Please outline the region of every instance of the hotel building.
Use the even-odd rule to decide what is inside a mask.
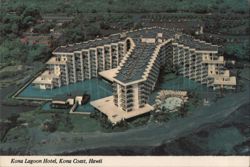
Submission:
[[[230,89],[234,89],[236,85],[236,77],[230,76],[230,72],[224,68],[224,57],[218,54],[218,46],[195,39],[191,36],[175,32],[164,28],[152,27],[125,32],[81,43],[58,47],[53,53],[54,56],[47,62],[48,67],[46,71],[33,81],[34,85],[42,89],[50,89],[66,85],[101,76],[112,82],[113,90],[113,95],[109,97],[90,102],[94,107],[108,116],[111,122],[116,123],[121,120],[126,119],[149,112],[154,108],[148,104],[150,93],[154,90],[161,67],[177,69],[180,74],[188,78],[206,85],[215,89],[223,88]]]

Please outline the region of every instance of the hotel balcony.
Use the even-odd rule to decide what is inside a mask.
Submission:
[[[202,59],[202,63],[217,64],[224,64],[225,60],[224,62],[224,57],[223,56],[219,56],[218,59],[212,59],[208,57],[203,56]]]
[[[134,106],[132,102],[131,104],[127,105],[126,107],[128,111],[132,111],[132,107]]]
[[[134,96],[133,93],[129,93],[127,94],[126,95],[127,98],[132,98]]]

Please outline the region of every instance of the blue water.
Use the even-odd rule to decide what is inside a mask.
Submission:
[[[20,97],[24,97],[45,98],[52,98],[56,96],[57,95],[68,94],[72,92],[77,92],[82,93],[86,92],[90,94],[91,96],[91,100],[94,100],[99,99],[104,97],[109,96],[112,94],[112,88],[110,84],[102,80],[98,79],[90,79],[92,80],[87,80],[82,82],[78,82],[74,84],[72,84],[58,88],[53,89],[49,90],[42,90],[34,87],[30,85],[21,92],[18,96]]]
[[[194,92],[198,94],[202,97],[205,98],[210,98],[208,97],[214,98],[214,96],[216,92],[206,86],[194,81],[187,78],[181,76],[177,76],[176,78],[169,80],[163,82],[159,84],[158,90],[153,91],[149,98],[149,104],[154,104],[155,100],[156,97],[161,90],[177,90],[190,91]]]
[[[75,111],[76,112],[93,112],[94,110],[94,108],[89,104],[91,103],[87,103],[87,104],[80,106],[77,107]],[[51,102],[48,102],[42,106],[42,109],[45,111],[50,111],[51,110],[50,103]],[[63,110],[61,109],[52,109],[55,110]],[[70,109],[66,109],[64,110],[68,110]]]
[[[95,78],[96,79],[87,80],[66,86],[49,90],[42,90],[34,87],[30,85],[26,88],[18,95],[19,97],[42,98],[46,99],[55,97],[57,95],[68,94],[72,92],[77,92],[82,93],[86,92],[91,95],[90,101],[96,100],[102,98],[113,95],[112,94],[112,88],[111,84],[103,80]],[[149,98],[149,102],[150,104],[154,104],[155,100],[155,98],[160,90],[170,89],[171,90],[183,90],[192,91],[196,92],[200,94],[205,93],[207,97],[207,95],[212,92],[205,86],[201,84],[184,77],[178,76],[177,78],[170,80],[165,81],[160,84],[159,86],[159,90],[153,91]],[[76,111],[79,111],[90,112],[94,110],[92,106],[88,103],[86,105],[80,106],[77,107]],[[48,103],[41,107],[45,110],[50,110],[50,107]]]
[[[42,98],[46,99],[55,97],[57,95],[68,94],[72,92],[77,92],[82,93],[86,92],[86,93],[90,94],[90,101],[96,100],[102,98],[112,95],[112,88],[111,84],[104,81],[96,78],[96,79],[87,80],[82,82],[79,82],[58,88],[53,89],[49,90],[42,90],[34,87],[30,85],[21,92],[18,96],[21,97],[38,98]],[[92,106],[88,103],[80,107],[79,105],[75,111],[90,112],[94,110]],[[41,108],[44,110],[49,110],[51,109],[48,102]]]
[[[50,104],[50,102],[47,103],[42,106],[42,109],[47,111],[51,109]]]
[[[87,105],[78,106],[76,109],[76,112],[93,112],[94,110],[92,106],[91,107],[90,103],[85,104]]]
[[[208,89],[207,88],[207,87],[203,85],[202,85],[199,83],[184,77],[180,76],[179,76],[175,79],[166,81],[160,84],[160,88],[162,89],[179,90],[184,90],[188,91],[187,90],[191,91],[202,92]]]

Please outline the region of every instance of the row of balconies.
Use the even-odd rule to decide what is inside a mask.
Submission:
[[[104,64],[102,63],[98,63],[98,67],[104,67]]]
[[[105,60],[109,60],[110,62],[110,56],[105,56]]]
[[[82,78],[83,74],[81,73],[77,73],[76,77],[78,78]]]
[[[81,70],[82,69],[82,65],[78,65],[76,66],[75,67],[76,72],[78,68],[79,69]]]
[[[91,68],[96,68],[96,63],[91,63]]]
[[[77,76],[77,81],[83,81],[84,79],[85,78],[81,76]]]
[[[70,75],[69,78],[71,80],[75,80],[76,76],[75,78],[75,75]]]
[[[139,92],[143,93],[148,91],[149,90],[145,87],[147,86],[142,86],[144,87],[139,88]]]
[[[93,69],[92,70],[91,72],[92,76],[97,76],[97,70]]]
[[[104,67],[98,67],[98,72],[104,71]]]
[[[123,109],[124,110],[132,109],[134,105],[133,102],[125,103],[126,102],[121,102],[121,106]]]
[[[108,62],[105,62],[105,66],[108,66],[110,69],[111,64],[110,61],[106,61]]]
[[[110,61],[105,61],[105,65],[108,66],[110,66],[111,62],[110,64]]]
[[[139,100],[147,101],[148,97],[148,95],[144,93],[142,93],[138,96]]]
[[[89,73],[85,73],[84,75],[86,79],[89,79],[90,78],[90,74]]]

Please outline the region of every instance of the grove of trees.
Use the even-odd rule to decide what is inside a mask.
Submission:
[[[39,45],[26,45],[20,42],[20,38],[23,32],[24,32],[30,27],[35,25],[40,19],[41,21],[41,16],[39,10],[35,8],[31,8],[22,5],[10,11],[0,12],[0,32],[1,36],[0,41],[0,59],[1,65],[8,65],[28,63],[39,60],[47,56],[48,56],[49,50],[47,47]],[[42,29],[40,26],[40,28],[35,26],[38,29]]]

